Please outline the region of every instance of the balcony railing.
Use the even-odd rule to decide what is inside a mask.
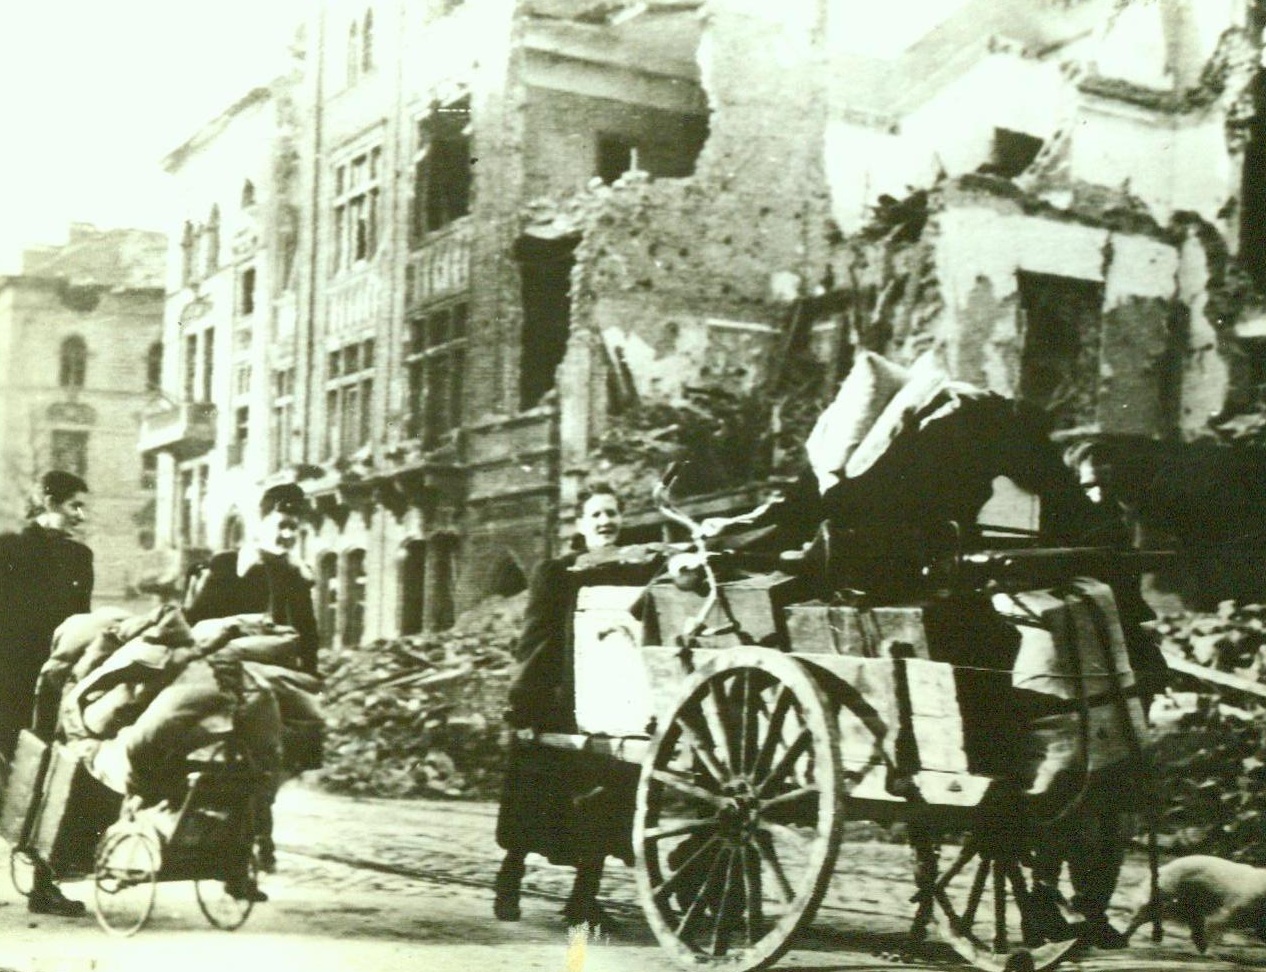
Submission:
[[[217,411],[214,404],[186,402],[169,404],[143,415],[139,445],[141,452],[169,452],[181,460],[198,456],[210,450],[215,445]]]

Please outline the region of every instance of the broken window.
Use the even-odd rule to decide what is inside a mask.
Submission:
[[[467,327],[468,306],[464,301],[417,315],[410,323],[406,352],[408,432],[411,438],[419,438],[427,449],[442,445],[450,432],[461,426],[461,406]]]
[[[543,396],[555,387],[557,370],[565,354],[570,326],[570,279],[577,239],[543,240],[524,236],[516,248],[520,269],[523,322],[521,334],[520,381],[520,406],[528,409],[538,404]]]
[[[86,379],[87,351],[85,340],[76,334],[63,339],[60,352],[59,383],[62,388],[83,388]]]
[[[980,171],[1010,179],[1020,176],[1033,162],[1044,143],[1043,139],[1024,133],[1002,128],[995,128],[990,162],[980,167]]]
[[[1020,366],[1019,397],[1046,410],[1057,429],[1073,427],[1093,420],[1096,396],[1103,287],[1100,282],[1044,274],[1019,272],[1019,283],[1022,347]]]
[[[625,173],[637,167],[637,149],[632,141],[619,135],[599,134],[597,142],[597,175],[606,184],[612,184]]]
[[[333,270],[337,272],[372,258],[376,252],[379,240],[379,214],[381,147],[373,147],[337,166],[335,172],[334,233],[333,248]]]
[[[57,429],[52,431],[51,444],[50,465],[52,469],[72,473],[81,477],[86,477],[88,473],[88,435],[87,431]]]
[[[419,245],[428,233],[435,232],[469,213],[472,179],[470,125],[471,121],[470,100],[468,96],[446,104],[433,106],[431,112],[417,122],[414,164],[414,184],[411,241],[414,246]]]
[[[326,425],[325,458],[331,458],[338,455],[350,455],[370,442],[372,412],[374,357],[374,339],[369,339],[347,345],[327,354]]]
[[[423,630],[424,624],[426,569],[426,543],[420,540],[413,540],[404,544],[399,576],[400,582],[400,633],[404,635],[417,634]]]

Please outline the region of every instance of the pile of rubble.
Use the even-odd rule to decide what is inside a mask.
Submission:
[[[502,740],[505,729],[501,716],[513,668],[512,650],[521,628],[526,592],[509,598],[491,598],[458,619],[454,627],[444,632],[372,642],[336,651],[322,660],[326,671],[325,707],[327,723],[324,765],[317,779],[331,791],[361,795],[399,797],[491,798],[497,796],[503,753]]]
[[[1259,823],[1266,810],[1266,605],[1226,602],[1215,612],[1168,615],[1153,623],[1171,663],[1170,692],[1155,703],[1150,714],[1156,741],[1155,759],[1163,775],[1161,842],[1177,851],[1213,853],[1266,864],[1266,837]]]

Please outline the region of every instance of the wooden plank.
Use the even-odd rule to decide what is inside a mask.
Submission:
[[[1176,655],[1165,653],[1165,659],[1170,669],[1190,675],[1223,687],[1259,697],[1266,698],[1266,686],[1230,673],[1223,672],[1195,663]]]
[[[828,606],[824,604],[799,604],[787,606],[785,614],[789,643],[794,653],[830,653],[874,657],[886,654],[885,646],[894,643],[909,645],[917,657],[927,659],[929,655],[922,608],[916,605],[863,608]]]

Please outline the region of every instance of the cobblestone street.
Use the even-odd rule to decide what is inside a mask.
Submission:
[[[258,907],[244,928],[231,935],[210,929],[197,909],[190,884],[161,884],[154,919],[134,939],[107,938],[90,918],[77,921],[31,916],[6,881],[0,896],[0,968],[22,972],[119,972],[285,967],[319,970],[478,969],[482,972],[575,971],[579,946],[569,942],[557,912],[571,880],[569,870],[538,863],[528,871],[521,923],[504,924],[492,921],[490,884],[499,856],[492,839],[496,808],[490,804],[348,799],[292,783],[282,792],[277,809],[280,870],[263,881],[273,900]],[[777,967],[828,972],[850,969],[940,969],[963,965],[947,948],[932,942],[914,958],[900,955],[911,890],[908,850],[900,845],[869,842],[846,844],[827,900],[813,929]],[[610,936],[585,945],[582,968],[599,972],[651,972],[667,965],[636,907],[632,869],[611,864],[604,886],[604,901],[619,923]],[[1090,952],[1062,967],[1075,971],[1266,967],[1266,948],[1231,939],[1221,953],[1232,962],[1200,958],[1177,928],[1171,928],[1162,947],[1155,946],[1141,933],[1125,952]],[[1118,901],[1145,878],[1142,862],[1131,860]],[[68,893],[88,900],[90,884],[67,884]]]

